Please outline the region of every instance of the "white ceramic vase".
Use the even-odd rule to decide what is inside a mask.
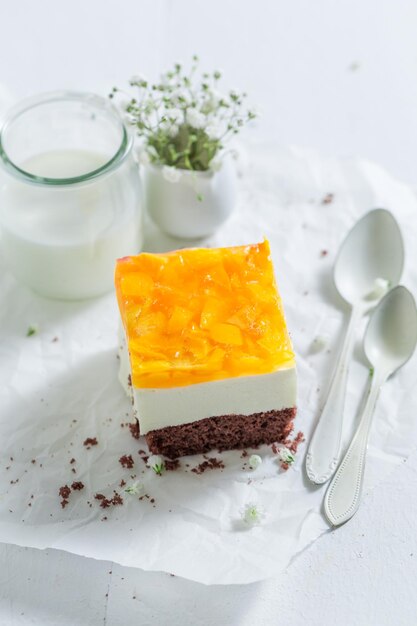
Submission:
[[[190,239],[199,239],[213,234],[219,227],[231,214],[235,208],[237,191],[237,179],[235,166],[231,157],[225,157],[222,161],[220,169],[216,171],[197,172],[185,170],[164,171],[162,166],[150,164],[143,166],[143,178],[145,198],[145,205],[151,218],[163,232],[175,238]],[[179,180],[171,182],[170,178]]]

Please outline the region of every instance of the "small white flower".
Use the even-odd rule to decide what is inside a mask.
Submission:
[[[172,93],[171,98],[172,101],[175,105],[180,106],[185,104],[189,104],[191,102],[191,98],[189,92],[184,89],[178,89],[178,90]]]
[[[329,342],[329,338],[328,335],[317,335],[313,340],[310,350],[313,353],[317,353],[322,351],[327,348]]]
[[[255,454],[251,455],[248,462],[251,469],[255,470],[256,469],[263,463],[262,459],[259,455]]]
[[[181,172],[176,168],[172,166],[164,166],[162,169],[162,174],[165,179],[166,180],[171,183],[175,183],[179,181],[181,177]]]
[[[157,455],[151,455],[148,459],[148,466],[158,475],[162,475],[162,474],[165,469],[165,465],[163,460],[161,456]]]
[[[242,518],[243,522],[249,526],[253,526],[258,525],[262,522],[265,517],[265,513],[262,507],[259,506],[252,503],[248,503],[244,508],[242,514]]]
[[[205,127],[206,123],[206,117],[200,112],[193,108],[187,109],[186,117],[187,123],[192,127],[196,129],[201,129]]]
[[[144,492],[144,485],[138,481],[136,481],[131,485],[127,487],[126,486],[125,492],[132,495],[142,495]]]
[[[295,458],[293,454],[288,448],[284,447],[280,448],[280,449],[278,453],[278,457],[281,462],[287,464],[291,465],[295,460]]]
[[[380,277],[375,279],[374,283],[373,288],[368,295],[368,298],[373,300],[382,298],[389,289],[390,287],[390,281],[386,279]]]
[[[179,130],[179,126],[177,124],[173,124],[167,127],[167,135],[172,138],[176,136]]]
[[[215,122],[211,122],[206,126],[205,131],[206,133],[210,139],[217,139],[219,138],[221,134],[221,130],[220,126],[216,123]]]
[[[181,122],[183,119],[183,113],[180,109],[176,109],[174,108],[172,109],[168,109],[165,114],[168,120],[173,122],[177,124]]]

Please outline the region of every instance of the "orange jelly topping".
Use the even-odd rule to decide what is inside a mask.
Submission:
[[[282,303],[276,285],[268,241],[259,244],[217,249],[187,249],[161,254],[145,253],[117,260],[115,279],[118,302],[126,334],[131,364],[133,386],[139,388],[164,388],[182,386],[233,377],[268,373],[295,365],[294,354],[286,325]]]

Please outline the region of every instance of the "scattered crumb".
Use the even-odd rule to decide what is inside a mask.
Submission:
[[[73,458],[70,460],[70,464],[74,464],[76,462],[75,458]]]
[[[61,498],[61,506],[64,510],[68,503],[68,499],[71,492],[71,488],[67,485],[66,485],[59,487],[59,495]]]
[[[197,466],[191,469],[191,471],[197,474],[202,474],[207,470],[220,469],[224,469],[224,464],[222,460],[212,457],[204,461]]]
[[[76,473],[76,469],[74,468],[71,469],[72,473],[76,474],[74,473]]]
[[[84,489],[84,484],[80,481],[74,481],[71,486],[72,489],[78,491]]]
[[[38,331],[38,328],[34,325],[30,325],[27,330],[26,335],[28,337],[35,335]]]
[[[59,338],[56,336],[52,339],[52,343],[55,343],[59,341]]]
[[[32,464],[36,464],[36,459],[32,459],[31,462]]]
[[[320,257],[323,258],[327,256],[328,254],[328,250],[324,249],[320,251]]]
[[[134,462],[132,456],[133,455],[123,455],[123,456],[119,458],[119,462],[122,466],[122,467],[130,469],[134,467]]]
[[[137,421],[134,423],[129,423],[129,429],[131,434],[134,439],[139,439],[140,435],[139,426],[139,422]]]
[[[119,486],[122,487],[124,487],[126,484],[126,482],[123,478],[120,482]]]
[[[93,446],[98,445],[98,442],[96,437],[92,438],[87,438],[83,443],[83,445],[87,447],[87,449],[89,449]]]
[[[248,454],[247,450],[243,450],[241,454],[241,458],[244,458],[248,456]]]
[[[123,505],[123,498],[115,491],[114,490],[114,495],[110,498],[105,498],[107,497],[103,494],[99,493],[95,494],[94,498],[99,501],[100,501],[100,507],[103,508],[108,508],[111,506]]]

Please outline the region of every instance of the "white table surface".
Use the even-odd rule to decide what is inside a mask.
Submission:
[[[208,67],[221,66],[233,84],[247,89],[263,111],[263,118],[250,134],[252,138],[310,145],[328,155],[361,154],[382,163],[399,177],[417,184],[417,37],[417,4],[412,0],[339,0],[254,2],[167,0],[127,0],[123,2],[92,0],[88,3],[75,0],[67,7],[52,0],[9,2],[2,3],[1,80],[13,95],[20,97],[42,90],[68,87],[103,91],[140,70],[151,76],[171,62],[198,52]],[[164,574],[148,573],[58,552],[0,546],[0,625],[96,625],[252,625],[287,624],[383,626],[416,624],[417,597],[414,589],[417,571],[417,453],[368,496],[355,518],[347,525],[323,537],[293,562],[283,577],[247,586],[207,587]],[[8,99],[7,89],[0,89],[0,104]]]

